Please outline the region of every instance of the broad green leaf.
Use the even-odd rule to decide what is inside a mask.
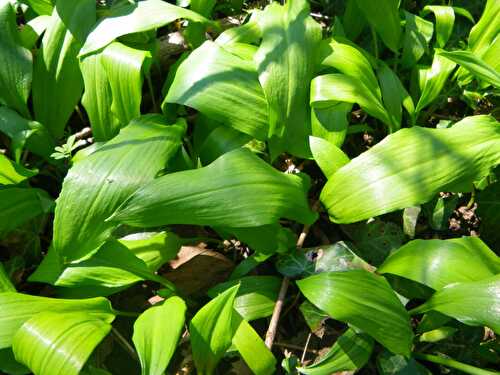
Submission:
[[[0,262],[0,293],[9,292],[15,292],[16,290],[13,284],[5,270],[3,263]]]
[[[315,77],[311,83],[311,93],[310,102],[312,107],[322,108],[330,106],[338,102],[357,103],[370,115],[380,120],[390,128],[392,126],[391,119],[380,98],[369,89],[363,82],[356,78],[343,74],[327,74]]]
[[[306,300],[298,307],[303,317],[311,332],[315,333],[319,331],[322,327],[325,320],[328,319],[328,315],[307,300]]]
[[[418,113],[434,101],[438,97],[446,82],[450,74],[456,66],[456,64],[448,59],[440,55],[435,53],[431,67],[423,71],[422,76],[423,80],[420,85],[421,93],[419,100],[416,107],[416,112]]]
[[[21,150],[25,147],[32,152],[47,159],[53,151],[54,147],[54,142],[51,136],[45,127],[41,124],[35,121],[28,120],[22,117],[15,111],[7,107],[0,107],[0,132],[4,133],[12,139],[11,147],[13,150],[17,158],[21,156]]]
[[[495,0],[487,0],[486,4],[480,19],[477,23],[470,31],[468,43],[469,47],[476,56],[483,57],[490,47],[495,39],[499,40],[497,37],[500,30],[500,17],[498,17],[500,10],[500,3]],[[497,55],[494,59],[499,60]]]
[[[89,54],[106,46],[119,37],[129,34],[143,32],[156,29],[166,25],[178,19],[183,18],[193,21],[203,23],[209,22],[206,18],[190,10],[179,7],[160,0],[147,0],[136,2],[121,2],[111,7],[106,17],[100,20],[93,28],[80,52],[81,56]]]
[[[143,81],[142,72],[146,70],[147,62],[151,57],[150,52],[132,48],[120,43],[112,43],[103,50],[103,54],[101,62],[109,80],[112,96],[112,101],[111,110],[118,119],[120,124],[126,124],[140,115],[140,108],[142,96],[142,87]]]
[[[80,99],[83,89],[83,82],[77,57],[80,48],[89,30],[95,22],[95,2],[91,0],[57,0],[56,5],[52,14],[50,23],[42,39],[42,47],[37,53],[34,64],[33,95],[33,106],[36,120],[45,125],[55,139],[61,138],[66,124]]]
[[[161,115],[150,115],[135,119],[114,138],[89,156],[76,164],[70,170],[64,181],[61,193],[58,199],[55,213],[53,247],[62,258],[63,263],[81,259],[91,254],[109,237],[116,225],[105,221],[135,190],[153,179],[157,174],[175,154],[180,145],[185,129],[184,124],[168,125]]]
[[[0,188],[0,238],[12,230],[21,225],[38,216],[49,212],[52,208],[53,204],[52,200],[45,191],[39,189],[10,187]]]
[[[255,64],[251,61],[245,60],[230,53],[216,43],[208,41],[192,52],[181,64],[177,70],[174,80],[162,105],[163,107],[168,103],[176,103],[192,107],[212,119],[261,140],[266,139],[268,134],[268,107],[264,93],[259,83]]]
[[[403,43],[403,52],[401,62],[403,66],[409,68],[415,65],[427,50],[434,31],[434,25],[430,22],[414,14],[405,11],[405,31]]]
[[[436,19],[436,38],[437,44],[441,49],[445,46],[450,37],[453,30],[454,23],[455,19],[455,14],[454,10],[452,6],[428,5],[423,8],[422,14],[425,15],[431,12],[433,13]]]
[[[24,116],[29,117],[29,111],[27,106],[27,102],[31,88],[32,74],[32,56],[29,50],[25,49],[22,45],[17,28],[16,17],[16,13],[10,2],[6,0],[0,0],[0,34],[2,37],[0,44],[0,103],[4,104],[16,110]]]
[[[339,148],[333,144],[321,138],[310,136],[309,141],[312,154],[314,159],[324,174],[327,178],[335,173],[339,169],[350,161],[347,155]]]
[[[465,324],[473,326],[487,326],[497,333],[500,333],[500,275],[496,275],[492,277],[478,281],[456,283],[447,286],[437,292],[424,304],[410,311],[411,314],[421,313],[433,310],[451,317]]]
[[[361,33],[367,25],[367,22],[361,11],[358,7],[356,0],[347,0],[346,4],[346,8],[344,14],[342,18],[342,24],[344,28],[347,37],[351,40],[356,40]]]
[[[96,347],[111,330],[110,322],[81,312],[76,312],[64,314],[48,311],[37,315],[26,321],[15,335],[13,341],[13,349],[16,359],[31,369],[36,375],[78,375],[80,371]]]
[[[364,333],[357,333],[351,328],[339,337],[328,353],[323,356],[314,364],[304,367],[298,367],[299,373],[309,375],[328,375],[339,372],[348,371],[354,371],[363,367],[369,359],[372,353],[374,343],[372,338]]]
[[[348,117],[352,108],[352,103],[339,103],[326,108],[311,108],[311,125],[312,135],[324,139],[338,147],[341,147],[348,132],[348,125],[349,127]]]
[[[398,6],[399,8],[399,0],[381,0],[377,1],[367,0],[356,0],[357,6],[370,26],[374,28],[380,36],[385,45],[394,52],[397,52],[399,48],[401,36],[401,29]]]
[[[447,285],[457,282],[478,281],[493,276],[500,272],[500,259],[478,237],[463,237],[458,239],[440,240],[415,240],[408,243],[392,254],[378,269],[378,273],[391,273],[421,283],[438,291]]]
[[[472,116],[464,119],[449,129],[432,129],[417,127],[399,130],[356,158],[336,172],[329,180],[323,189],[320,197],[329,214],[332,221],[340,223],[351,223],[429,201],[440,191],[465,191],[471,187],[473,182],[487,175],[491,168],[500,163],[500,125],[490,116]],[[475,137],[470,137],[472,131]]]
[[[31,177],[35,176],[38,172],[27,169],[20,165],[12,161],[4,155],[0,153],[0,185],[4,185],[17,184]]]
[[[183,33],[184,36],[190,45],[196,48],[200,46],[206,39],[206,26],[202,23],[194,22],[190,22],[187,27]],[[205,17],[210,18],[211,14],[216,3],[216,0],[191,0],[189,5],[191,10]]]
[[[30,6],[37,14],[42,15],[50,15],[52,12],[54,5],[55,0],[18,0],[22,3],[24,3]]]
[[[22,45],[26,48],[30,50],[35,48],[37,42],[41,35],[47,28],[51,21],[50,15],[41,15],[27,22],[19,32],[19,35]],[[51,14],[51,10],[49,14]]]
[[[351,270],[343,272],[331,272],[321,273],[296,282],[299,288],[306,298],[320,309],[326,312],[333,318],[353,325],[362,330],[393,352],[398,354],[409,355],[413,337],[408,314],[387,281],[382,277],[363,270]]]
[[[189,329],[194,363],[197,369],[197,373],[201,375],[213,375],[218,363],[226,351],[231,345],[233,334],[232,324],[234,311],[233,306],[234,302],[239,286],[236,285],[216,297],[198,311],[191,321]]]
[[[232,318],[234,334],[232,341],[232,343],[251,370],[253,374],[260,375],[270,375],[275,373],[276,369],[276,360],[273,354],[266,346],[261,338],[249,323],[234,313]]]
[[[186,305],[182,299],[174,296],[168,299],[160,306],[153,306],[140,315],[134,324],[134,333],[132,339],[139,355],[142,371],[142,375],[163,375],[167,366],[176,349],[178,341],[184,328]]]
[[[483,240],[493,248],[498,248],[498,244],[500,243],[500,234],[497,223],[500,223],[500,183],[496,182],[488,187],[484,190],[478,193],[476,200],[478,205],[477,212],[481,218],[480,233]]]
[[[249,20],[244,24],[240,26],[230,28],[221,33],[214,41],[220,45],[225,46],[236,43],[253,43],[257,44],[262,35],[258,20],[260,16],[261,12],[259,9],[253,9]]]
[[[382,375],[431,375],[432,373],[419,363],[415,359],[396,354],[396,355],[391,353],[387,351],[384,351],[378,355],[377,360],[377,365],[378,373]]]
[[[109,323],[114,319],[114,313],[108,300],[102,297],[90,299],[74,300],[69,300],[34,296],[18,293],[7,292],[5,293],[0,293],[0,304],[2,308],[0,311],[0,348],[11,347],[13,336],[25,322],[34,317],[38,316],[42,313],[48,311],[60,314],[65,313],[83,313],[97,319],[103,320]]]
[[[108,221],[124,223],[132,226],[151,227],[172,224],[183,224],[240,227],[250,227],[276,223],[279,218],[286,218],[305,223],[315,222],[316,214],[310,210],[306,195],[310,183],[304,177],[280,173],[247,149],[238,149],[225,154],[209,165],[203,168],[172,173],[158,178],[137,191],[122,205]]]
[[[387,111],[387,112],[391,119],[391,126],[392,132],[401,128],[402,114],[402,107],[404,107],[408,113],[412,122],[414,122],[415,108],[413,100],[402,84],[398,76],[384,62],[380,61],[377,71],[377,75],[380,82],[383,102]]]
[[[479,57],[473,53],[469,51],[453,51],[451,52],[440,50],[436,52],[436,53],[458,64],[469,71],[472,74],[479,79],[491,84],[497,88],[500,88],[500,74],[483,60]]]
[[[262,32],[262,41],[254,58],[262,87],[269,106],[269,137],[284,137],[277,143],[282,144],[285,150],[300,156],[309,154],[307,137],[310,133],[308,126],[310,122],[310,117],[307,104],[309,92],[309,83],[313,76],[317,52],[322,35],[321,26],[309,16],[309,3],[305,0],[290,0],[283,6],[276,2],[269,4],[257,19]]]
[[[278,295],[281,283],[280,278],[272,276],[248,276],[235,280],[233,280],[220,284],[209,290],[207,294],[212,298],[237,284],[240,284],[234,303],[235,310],[247,321],[251,321],[257,319],[266,317],[272,314]]]

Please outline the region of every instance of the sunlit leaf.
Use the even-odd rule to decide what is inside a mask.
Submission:
[[[324,174],[327,178],[335,173],[339,169],[350,161],[346,154],[339,148],[331,143],[321,138],[311,136],[309,139],[311,151],[314,159]]]
[[[437,45],[442,48],[445,46],[450,37],[453,30],[454,23],[455,19],[455,14],[454,10],[452,6],[430,5],[426,5],[423,9],[422,13],[425,15],[432,11],[436,19],[436,35]]]
[[[4,155],[0,153],[0,185],[4,185],[17,184],[31,177],[35,176],[38,172],[27,169],[11,160]]]

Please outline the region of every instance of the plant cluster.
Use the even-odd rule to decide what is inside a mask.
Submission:
[[[322,0],[251,1],[235,0],[115,0],[0,0],[0,373],[11,375],[201,374],[289,374],[324,375],[337,373],[424,374],[439,373],[497,374],[500,359],[500,210],[500,125],[497,119],[500,82],[500,1]]]

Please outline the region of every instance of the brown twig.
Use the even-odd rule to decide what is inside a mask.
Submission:
[[[304,363],[305,359],[305,358],[309,344],[312,335],[311,331],[308,335],[304,348],[302,354],[301,359],[301,363]]]

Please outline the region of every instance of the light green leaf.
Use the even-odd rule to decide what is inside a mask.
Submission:
[[[408,243],[392,254],[378,269],[379,273],[391,273],[421,283],[438,291],[450,283],[482,280],[500,273],[500,258],[492,251],[477,237],[463,237],[458,239],[440,240],[415,240]]]
[[[216,39],[215,42],[222,46],[226,46],[231,44],[240,43],[253,43],[257,44],[262,35],[258,20],[262,11],[257,8],[253,9],[249,20],[244,24],[240,26],[230,28],[221,33]]]
[[[36,175],[38,171],[34,171],[24,168],[23,166],[13,162],[3,154],[0,154],[0,185],[4,185],[17,184],[27,179]]]
[[[420,17],[406,11],[404,12],[406,21],[404,38],[403,43],[403,53],[401,61],[403,66],[409,68],[415,65],[420,59],[427,50],[428,52],[428,46],[434,31],[434,26],[431,22],[427,21]]]
[[[240,284],[234,303],[235,310],[247,321],[251,321],[257,319],[266,317],[272,314],[278,295],[280,288],[281,282],[280,278],[271,276],[249,276],[233,280],[220,284],[209,290],[207,294],[212,298],[237,284]]]
[[[326,108],[311,108],[311,121],[312,135],[324,139],[338,147],[341,147],[348,132],[348,125],[349,127],[348,117],[352,108],[352,103],[339,103]]]
[[[33,94],[33,103],[35,119],[45,125],[55,139],[61,138],[66,124],[79,100],[83,90],[83,82],[77,57],[78,52],[89,30],[95,22],[95,2],[91,0],[57,0],[50,22],[42,40],[42,47],[37,53],[34,65]]]
[[[311,151],[314,159],[324,174],[327,178],[334,174],[339,169],[350,161],[347,155],[339,148],[333,144],[321,138],[310,136],[309,139]]]
[[[21,362],[31,369],[36,375],[78,375],[80,371],[95,348],[111,329],[111,325],[106,321],[81,312],[75,312],[67,314],[61,314],[47,311],[37,315],[26,321],[15,335],[13,341],[13,350],[17,361]]]
[[[25,49],[22,45],[17,28],[16,17],[16,12],[8,0],[0,0],[0,34],[2,38],[0,45],[0,103],[4,104],[16,110],[24,116],[29,117],[29,111],[27,106],[27,102],[31,88],[32,74],[32,56],[29,50]]]
[[[307,136],[311,133],[308,129],[310,120],[307,104],[309,92],[309,83],[313,76],[317,52],[322,35],[321,26],[308,15],[310,11],[308,2],[304,0],[290,0],[283,6],[275,2],[267,6],[257,19],[262,32],[262,41],[254,59],[256,63],[260,81],[269,105],[269,131],[268,136],[282,138],[279,142],[287,151],[301,156],[309,154]]]
[[[370,358],[374,344],[373,339],[369,336],[363,333],[357,333],[351,328],[339,337],[328,353],[323,356],[314,364],[304,367],[298,367],[299,373],[309,375],[328,375],[339,372],[348,371],[354,371],[363,367]]]
[[[4,268],[3,263],[0,262],[0,293],[9,292],[14,292],[16,291],[15,287],[9,277]]]
[[[22,117],[15,111],[7,107],[0,107],[0,132],[4,133],[12,139],[12,143],[11,146],[17,158],[21,156],[22,149],[25,147],[29,150],[38,155],[47,158],[53,152],[54,146],[54,142],[51,136],[45,127],[41,124],[35,121],[28,120]]]
[[[42,214],[47,213],[52,209],[53,204],[52,200],[44,190],[29,188],[8,187],[6,188],[0,188],[0,238],[17,227]]]
[[[433,13],[436,19],[436,35],[437,45],[442,48],[445,46],[450,37],[453,30],[454,23],[455,19],[455,14],[454,10],[452,6],[428,5],[423,8],[422,14],[425,15],[431,12]]]
[[[419,113],[424,108],[433,102],[438,97],[446,82],[450,74],[456,66],[455,63],[438,54],[435,54],[433,59],[432,66],[422,72],[422,82],[420,82],[421,94],[416,107],[416,113]]]
[[[138,33],[156,29],[166,25],[178,19],[183,18],[193,21],[203,23],[209,22],[206,18],[190,10],[179,7],[160,0],[147,0],[138,2],[121,2],[111,8],[106,17],[100,20],[93,28],[80,52],[80,56],[86,55],[105,47],[118,37],[134,33]]]
[[[26,49],[30,50],[34,48],[37,42],[41,35],[47,28],[51,21],[50,15],[41,15],[27,22],[19,32],[19,36],[22,44]],[[52,10],[51,12],[47,14],[51,14]]]
[[[52,12],[54,5],[55,0],[18,0],[22,3],[24,3],[30,6],[37,14],[42,15],[50,15]]]
[[[105,221],[128,196],[147,182],[153,180],[157,174],[175,154],[180,145],[185,129],[185,124],[168,125],[161,115],[148,115],[134,120],[114,138],[89,156],[76,164],[70,170],[64,181],[61,193],[58,199],[55,215],[53,246],[64,262],[79,260],[95,252],[110,235],[116,224]]]
[[[251,370],[253,374],[260,375],[270,375],[275,373],[276,369],[276,360],[273,354],[266,346],[260,337],[250,324],[245,320],[240,317],[235,312],[232,318],[234,334],[232,341],[232,343]]]
[[[495,39],[499,40],[497,37],[500,31],[500,17],[498,17],[500,10],[500,3],[496,0],[487,0],[486,4],[480,19],[477,23],[470,31],[468,43],[469,47],[476,56],[480,57],[484,57],[485,54],[490,48]],[[498,61],[498,56],[495,57],[491,56]]]
[[[398,6],[399,8],[399,0],[381,0],[377,1],[367,0],[356,0],[357,6],[368,22],[377,32],[386,46],[394,52],[398,51],[401,37],[401,29]]]
[[[191,321],[189,330],[191,337],[191,343],[194,362],[199,375],[210,375],[214,374],[216,366],[226,351],[231,345],[233,334],[232,324],[234,311],[233,306],[234,302],[239,286],[235,285],[212,300],[197,312]]]
[[[268,105],[262,89],[259,83],[255,64],[251,61],[245,60],[230,53],[216,43],[208,41],[192,52],[180,65],[167,95],[163,102],[162,107],[169,103],[176,103],[192,107],[212,119],[261,140],[266,140],[268,133]]]
[[[483,60],[479,57],[473,53],[469,51],[454,51],[450,52],[441,50],[438,50],[436,53],[460,65],[471,73],[479,79],[484,81],[500,89],[500,74]]]
[[[449,129],[432,129],[417,127],[399,130],[356,158],[336,172],[329,180],[323,189],[320,198],[327,210],[332,221],[340,223],[351,223],[429,201],[440,191],[465,191],[472,186],[472,182],[478,180],[488,174],[491,168],[500,163],[500,125],[490,116],[472,116],[464,119]]]
[[[12,340],[14,335],[24,323],[33,317],[38,316],[42,313],[48,311],[59,314],[66,313],[81,313],[94,318],[103,320],[109,323],[113,321],[114,317],[114,313],[108,300],[102,297],[90,299],[86,299],[78,300],[74,299],[70,300],[34,296],[18,293],[6,292],[8,293],[0,293],[0,304],[2,308],[0,311],[0,348],[5,348],[12,345]]]
[[[413,334],[410,325],[409,316],[393,290],[385,279],[364,270],[352,270],[343,272],[327,272],[314,275],[302,280],[296,281],[299,288],[306,298],[320,309],[326,312],[333,318],[353,325],[362,330],[393,352],[398,354],[409,355],[411,349]]]
[[[492,277],[478,281],[457,283],[449,285],[438,291],[424,304],[410,311],[411,314],[423,313],[431,310],[436,311],[451,317],[465,324],[473,326],[487,326],[497,333],[500,333],[500,275],[496,275]]]
[[[178,297],[171,297],[164,302],[161,306],[153,306],[140,315],[134,325],[133,341],[138,353],[142,370],[142,375],[163,375],[169,362],[175,351],[180,336],[184,328],[186,305],[182,299]]]
[[[122,205],[108,221],[125,223],[132,226],[149,227],[172,224],[183,224],[240,227],[250,227],[276,223],[279,218],[287,218],[304,223],[313,223],[317,215],[310,210],[307,198],[309,183],[304,177],[280,173],[248,150],[238,149],[225,154],[209,165],[203,168],[172,173],[158,178],[137,191]]]
[[[370,115],[380,120],[390,128],[392,126],[391,119],[380,98],[375,94],[359,79],[343,74],[328,74],[319,76],[312,80],[311,87],[311,93],[310,102],[312,107],[322,108],[330,106],[338,102],[357,103]]]

